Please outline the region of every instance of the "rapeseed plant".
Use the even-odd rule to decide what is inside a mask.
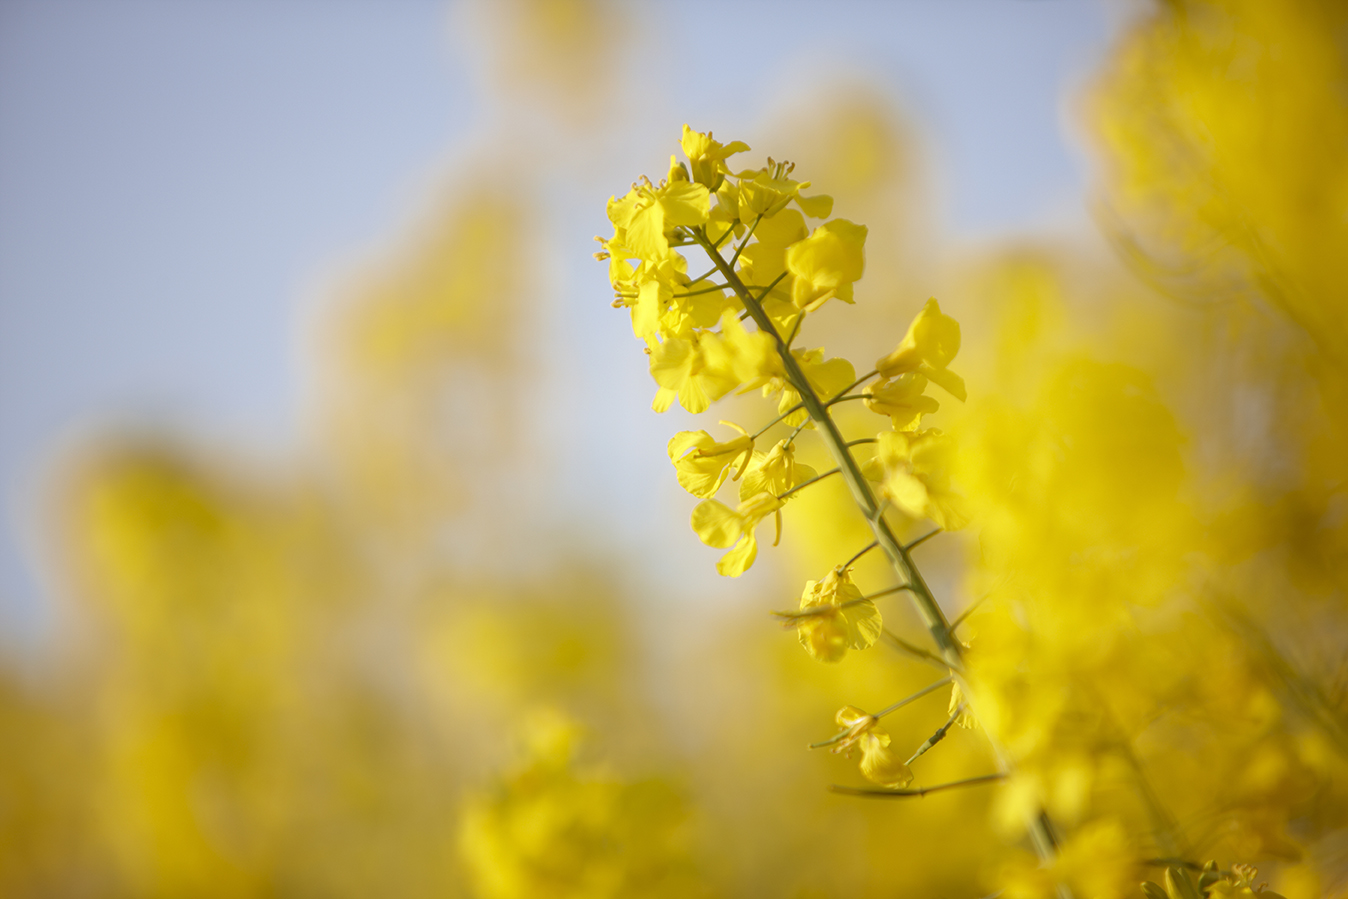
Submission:
[[[555,158],[497,171],[487,162],[391,261],[355,276],[321,322],[313,443],[298,470],[264,476],[161,441],[95,448],[66,470],[54,519],[71,632],[59,678],[37,691],[10,667],[0,681],[0,891],[8,895],[865,896],[1342,897],[1348,887],[1348,706],[1343,676],[1348,420],[1341,323],[1342,13],[1334,3],[1171,2],[1136,20],[1090,96],[1105,229],[1147,281],[1184,302],[1168,303],[1078,247],[965,253],[957,274],[903,280],[924,237],[894,161],[910,159],[889,109],[863,90],[837,88],[778,139],[838,200],[818,194],[787,162],[741,168],[748,146],[687,130],[662,182],[643,181],[610,206],[609,277],[649,356],[657,409],[729,407],[725,421],[675,433],[665,448],[699,534],[729,577],[772,560],[796,580],[776,604],[787,638],[679,609],[675,628],[629,626],[608,556],[513,570],[523,551],[550,548],[522,511],[550,482],[522,434],[537,427],[538,359],[520,346],[540,283],[536,174]],[[581,124],[611,109],[602,60],[619,43],[616,7],[522,0],[477,8],[506,28],[517,9],[541,9],[497,56],[513,90],[553,97],[603,86]],[[679,657],[657,691],[645,684],[643,635]],[[856,778],[821,790],[824,764]]]
[[[834,786],[848,795],[897,798],[992,784],[992,818],[1006,837],[1025,836],[1038,860],[1003,854],[997,879],[1009,896],[1136,895],[1184,897],[1272,894],[1243,862],[1275,863],[1289,894],[1308,895],[1342,876],[1332,848],[1345,823],[1339,778],[1348,759],[1341,694],[1298,659],[1322,638],[1341,659],[1342,597],[1340,528],[1324,503],[1341,489],[1345,441],[1332,413],[1344,395],[1339,339],[1320,328],[1310,349],[1284,328],[1243,329],[1187,355],[1178,343],[1192,326],[1173,310],[1147,322],[1153,348],[1128,351],[1141,365],[1108,359],[1141,334],[1130,324],[1106,339],[1066,328],[1053,268],[1015,259],[999,268],[1002,309],[989,308],[998,342],[966,361],[974,391],[951,368],[963,344],[959,324],[932,298],[915,316],[901,341],[860,378],[851,362],[796,343],[829,300],[865,303],[855,286],[865,276],[866,227],[831,215],[834,205],[779,161],[734,172],[729,161],[749,148],[683,127],[687,166],[674,159],[665,180],[642,179],[608,205],[614,235],[600,239],[618,307],[628,309],[659,386],[667,357],[696,347],[685,411],[700,414],[721,398],[757,390],[773,402],[759,424],[723,422],[738,435],[719,443],[705,432],[683,432],[669,444],[679,483],[699,498],[690,523],[703,544],[732,550],[716,564],[721,575],[742,576],[758,557],[754,528],[771,515],[780,538],[784,505],[822,490],[807,514],[786,517],[798,551],[814,542],[834,548],[827,573],[807,581],[797,610],[777,612],[813,660],[837,663],[881,640],[946,676],[875,714],[849,704],[835,716],[840,732],[812,746],[860,756],[860,774],[872,786]],[[1261,294],[1302,328],[1333,311],[1290,307],[1317,301],[1286,286],[1333,278],[1280,261],[1278,278],[1267,277],[1275,235],[1209,215],[1205,229],[1231,228],[1229,252],[1246,255],[1246,300],[1221,310],[1225,327],[1242,326]],[[1139,24],[1128,46],[1153,44],[1139,58],[1152,68],[1172,64],[1156,51],[1212,53],[1212,35],[1255,26],[1259,18],[1238,5],[1179,4]],[[1203,364],[1225,366],[1245,391],[1290,379],[1310,387],[1321,409],[1282,392],[1287,424],[1257,433],[1214,415]],[[914,559],[926,539],[972,526],[978,537],[966,574],[967,608],[949,619]],[[914,787],[931,752],[959,725],[982,732],[993,769]],[[899,754],[879,720],[942,687],[950,691],[947,721],[909,753]],[[1315,524],[1316,562],[1259,522],[1271,503],[1302,505]],[[1102,81],[1100,108],[1113,116],[1105,135],[1117,141],[1141,104],[1111,105],[1110,87],[1136,90],[1127,69]],[[927,646],[888,631],[895,596],[905,596],[926,628]],[[1189,208],[1155,201],[1135,223],[1143,230],[1163,215],[1169,230],[1137,245],[1164,245]],[[1251,461],[1269,470],[1262,503],[1233,500],[1220,484],[1251,477]],[[1119,149],[1162,169],[1167,161],[1145,132]],[[1116,204],[1129,214],[1151,184],[1133,168]],[[1314,455],[1294,470],[1317,480],[1282,493],[1287,453]],[[942,408],[932,384],[960,402],[945,431],[927,425]],[[745,471],[776,454],[775,476],[750,481]],[[874,557],[886,559],[888,582],[862,589],[876,570]],[[1290,626],[1309,617],[1327,628],[1319,638]],[[739,481],[737,506],[715,498],[728,481]],[[1275,589],[1277,604],[1249,595],[1251,582]],[[823,456],[835,466],[822,472],[795,460]],[[1232,173],[1217,169],[1202,175],[1205,191]],[[702,148],[716,148],[715,165],[693,165]],[[1213,467],[1192,467],[1195,439]],[[1228,100],[1225,85],[1214,88],[1214,116]],[[839,534],[852,534],[856,545],[839,551]],[[878,434],[865,411],[888,419]],[[657,412],[673,404],[668,393],[656,396]]]

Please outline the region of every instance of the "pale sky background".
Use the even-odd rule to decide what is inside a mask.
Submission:
[[[474,36],[454,33],[446,4],[429,0],[182,0],[0,0],[0,568],[0,626],[12,639],[41,630],[43,595],[33,571],[31,517],[39,475],[54,448],[120,422],[150,423],[281,452],[295,439],[301,384],[295,348],[302,299],[344,259],[383,242],[405,221],[422,187],[494,115],[462,52]],[[985,238],[1088,223],[1083,202],[1088,181],[1084,157],[1072,142],[1063,104],[1104,52],[1117,18],[1102,0],[910,0],[810,3],[649,1],[628,4],[638,28],[664,27],[659,62],[623,76],[661,98],[660,120],[714,123],[720,137],[736,136],[727,123],[758,120],[783,104],[782,85],[800,79],[800,62],[862,74],[900,97],[939,166],[943,227],[958,235]],[[564,241],[567,308],[608,311],[602,273],[586,271],[594,218],[560,212],[559,222],[580,222],[575,241]],[[726,53],[732,35],[773,52]],[[717,42],[700,37],[712,17],[721,22]],[[621,190],[637,172],[615,173],[611,190]]]

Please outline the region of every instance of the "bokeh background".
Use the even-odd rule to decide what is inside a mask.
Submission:
[[[37,637],[51,621],[35,561],[34,515],[52,455],[106,426],[166,427],[274,460],[304,440],[305,397],[315,381],[303,348],[354,267],[390,246],[440,199],[492,177],[520,184],[545,213],[537,305],[576,351],[549,372],[536,408],[584,486],[565,497],[612,544],[664,534],[668,515],[651,513],[661,458],[646,451],[669,426],[611,391],[637,391],[619,317],[605,312],[602,268],[589,263],[589,237],[605,228],[601,200],[665,158],[683,121],[751,138],[787,121],[804,100],[817,115],[866,86],[896,158],[877,163],[924,197],[922,232],[985,242],[1009,234],[1091,232],[1085,207],[1086,165],[1070,104],[1127,10],[1095,2],[843,3],[835,5],[687,4],[676,13],[639,3],[607,8],[603,31],[583,37],[557,72],[527,71],[530,8],[426,2],[274,4],[19,2],[3,8],[0,157],[0,295],[3,301],[0,449],[6,519],[0,571],[7,632]],[[702,34],[707,29],[752,35],[755,49],[734,53]],[[554,491],[530,517],[562,514]],[[584,409],[551,412],[569,396],[585,397]]]
[[[1166,151],[1167,124],[1146,117],[1170,72],[1136,36],[1152,6],[1101,2],[628,3],[570,0],[442,2],[9,2],[0,7],[0,578],[4,663],[0,699],[0,893],[25,896],[985,896],[1009,882],[1036,896],[1005,810],[1039,787],[1083,838],[1066,856],[1086,895],[1122,895],[1139,872],[1119,840],[1135,810],[1094,814],[1123,792],[1112,752],[1070,741],[1071,757],[1024,751],[1029,779],[1001,793],[954,792],[906,806],[829,795],[827,783],[857,781],[855,763],[802,748],[828,734],[838,705],[878,708],[931,680],[919,661],[874,650],[822,667],[767,616],[863,540],[831,493],[793,505],[786,541],[740,580],[722,579],[686,524],[690,502],[671,474],[664,443],[693,417],[651,412],[648,366],[597,262],[592,235],[610,233],[603,202],[642,173],[660,177],[684,122],[788,160],[870,231],[856,310],[821,316],[809,342],[864,359],[889,350],[928,295],[963,322],[975,458],[1016,459],[1023,418],[1047,422],[1092,465],[1040,471],[1062,501],[1024,504],[989,533],[1060,536],[1035,569],[1055,617],[1030,678],[1098,687],[1140,733],[1136,755],[1187,818],[1195,853],[1268,861],[1290,899],[1342,890],[1346,845],[1337,782],[1333,720],[1342,713],[1342,522],[1335,332],[1239,265],[1160,271],[1153,250],[1210,260],[1189,210],[1218,233],[1231,223]],[[1325,100],[1298,82],[1235,99],[1207,89],[1206,72],[1242,72],[1238,58],[1185,70],[1212,121],[1247,123],[1294,95],[1286,145],[1258,146],[1233,172],[1338,171],[1312,151]],[[1158,687],[1131,676],[1150,643],[1198,628],[1183,592],[1202,553],[1265,591]],[[1321,641],[1270,680],[1323,674],[1311,726],[1294,728],[1231,632],[1259,633],[1271,608],[1281,616],[1266,657],[1310,634]],[[951,536],[924,549],[927,575],[952,614],[969,607],[999,572],[977,536]],[[988,769],[990,753],[976,732],[957,729],[925,763],[925,784]],[[917,744],[947,717],[936,700],[892,725],[896,741]],[[1153,709],[1194,706],[1227,728],[1150,728]],[[1321,222],[1306,211],[1258,207],[1272,227]],[[1334,282],[1329,251],[1286,266]],[[1270,31],[1244,3],[1241,41]],[[900,606],[885,621],[901,635],[921,630]],[[1324,50],[1299,19],[1290,46]],[[995,503],[1002,480],[970,469]],[[1317,73],[1329,84],[1342,48]]]

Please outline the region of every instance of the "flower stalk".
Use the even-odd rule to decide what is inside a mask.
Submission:
[[[876,542],[904,581],[911,585],[914,605],[937,646],[941,657],[954,669],[960,669],[962,659],[960,643],[953,636],[946,618],[903,544],[896,536],[881,512],[880,504],[823,401],[817,395],[793,354],[758,300],[744,284],[732,266],[712,244],[701,228],[692,230],[693,239],[703,248],[759,328],[773,339],[784,368],[786,380],[801,398],[801,404],[809,417],[818,427],[824,442],[875,537]]]
[[[884,509],[828,409],[839,400],[822,401],[760,301],[736,273],[733,260],[726,260],[700,226],[688,230],[689,235],[706,253],[760,330],[773,340],[789,386],[800,396],[800,405],[816,425],[827,448],[879,546],[906,587],[915,608],[937,648],[939,659],[949,666],[953,678],[976,717],[976,700],[961,674],[963,667],[962,645],[954,635],[953,629],[909,552],[934,532],[907,545],[898,539],[884,515]],[[835,788],[835,792],[857,795],[918,795],[952,786],[996,780],[1008,776],[1010,765],[1002,748],[988,735],[1000,771],[993,775],[952,784],[910,791],[857,791],[850,788]],[[1057,834],[1046,812],[1041,811],[1027,820],[1027,830],[1038,856],[1049,861],[1056,855]],[[1062,899],[1071,898],[1060,888]]]

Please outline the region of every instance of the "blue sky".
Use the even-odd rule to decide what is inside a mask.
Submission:
[[[8,631],[29,632],[43,620],[42,587],[33,575],[33,512],[52,453],[92,430],[131,422],[166,426],[281,454],[294,438],[302,385],[295,354],[302,299],[344,259],[388,238],[417,204],[419,190],[497,115],[469,63],[476,34],[455,32],[456,18],[443,3],[414,0],[289,0],[283,3],[9,0],[0,7],[0,565],[0,622]],[[958,0],[954,2],[698,3],[632,3],[625,8],[653,50],[628,55],[631,71],[615,75],[651,99],[648,116],[675,123],[758,121],[790,101],[790,89],[826,75],[851,74],[876,81],[901,99],[938,164],[943,227],[957,235],[989,237],[1030,231],[1084,217],[1087,172],[1065,126],[1064,101],[1104,50],[1115,24],[1100,0]]]

